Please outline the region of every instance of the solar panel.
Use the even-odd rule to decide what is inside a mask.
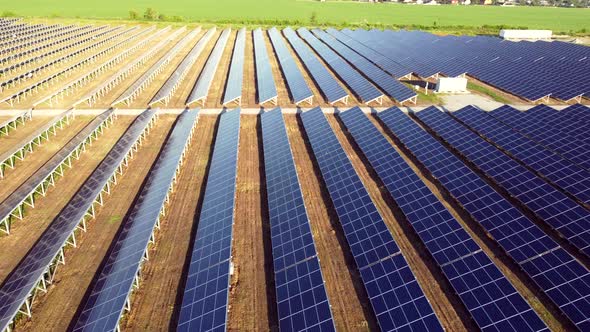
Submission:
[[[524,113],[517,110],[508,105],[504,105],[490,112],[492,116],[542,145],[562,155],[566,158],[587,170],[590,170],[590,148],[587,144],[576,142],[575,139],[564,132],[547,128],[543,122],[538,120],[533,117],[525,116]]]
[[[427,187],[364,114],[360,108],[356,107],[343,113],[337,113],[381,180],[421,239],[481,330],[494,329],[501,330],[507,328],[513,330],[548,331],[547,327],[492,261]]]
[[[240,125],[240,109],[221,114],[203,202],[186,282],[184,288],[177,331],[215,331],[226,330],[231,262],[231,252],[233,232],[234,208]]]
[[[231,29],[228,28],[223,31],[216,44],[200,74],[198,79],[189,96],[186,101],[187,105],[200,101],[203,106],[207,96],[214,76],[222,56],[224,50],[230,35]]]
[[[284,35],[289,42],[307,70],[311,75],[326,100],[331,104],[342,101],[346,104],[348,100],[348,95],[347,93],[325,67],[291,28],[286,28],[282,31]]]
[[[385,125],[420,162],[438,180],[463,207],[491,236],[553,302],[577,327],[583,330],[589,324],[587,308],[590,304],[590,272],[574,258],[543,232],[540,228],[506,200],[469,168],[459,159],[397,108],[394,107],[377,114]]]
[[[306,82],[295,61],[282,38],[279,31],[274,27],[267,31],[279,62],[282,71],[287,83],[288,88],[294,103],[297,104],[304,102],[311,104],[313,100],[313,94]]]
[[[282,331],[334,331],[335,328],[314,242],[288,138],[280,107],[261,115],[265,169],[266,182],[276,289],[279,326]]]
[[[246,29],[244,27],[238,31],[236,38],[232,55],[231,63],[227,79],[226,88],[223,99],[223,106],[237,100],[238,105],[241,105],[242,88],[244,72],[245,39]]]
[[[261,104],[268,102],[277,103],[277,92],[270,63],[270,61],[261,28],[259,28],[253,31],[253,38],[255,58],[256,77],[257,85],[258,103]]]
[[[376,88],[364,77],[337,54],[313,35],[306,28],[299,28],[297,32],[318,54],[332,70],[353,92],[361,101],[368,104],[375,101],[380,104],[382,103],[383,94]]]
[[[404,330],[443,331],[439,322],[396,243],[334,133],[320,107],[304,112],[301,116],[305,130],[321,172],[322,176],[343,229],[347,242],[356,264],[380,328],[384,331]]]
[[[106,258],[106,262],[97,273],[95,281],[87,291],[89,295],[81,305],[80,313],[75,322],[73,331],[87,331],[91,330],[112,331],[116,330],[121,316],[126,306],[144,260],[147,255],[148,245],[153,237],[154,230],[159,224],[159,220],[174,182],[186,148],[190,141],[198,115],[198,111],[185,111],[181,113],[150,172],[128,217],[123,221],[121,230],[117,235]]]
[[[14,129],[16,129],[19,124],[25,124],[27,120],[32,120],[32,110],[27,110],[20,113],[0,123],[0,136],[4,135],[8,135]]]
[[[396,62],[380,54],[340,31],[329,27],[326,31],[335,38],[344,44],[374,63],[394,77],[399,78],[408,76],[412,74],[411,70]]]
[[[182,61],[156,94],[149,103],[150,106],[160,102],[168,103],[174,92],[186,75],[188,71],[202,52],[206,45],[215,33],[217,29],[214,27],[209,30],[205,34],[195,45],[184,58]],[[201,28],[197,28],[197,33]],[[192,37],[186,40],[188,42]]]
[[[127,154],[142,135],[156,113],[156,109],[144,111],[133,123],[74,196],[51,223],[46,230],[23,259],[5,280],[0,288],[0,330],[6,329],[14,318],[18,314],[21,307],[31,300],[30,295],[43,284],[47,274],[51,277],[56,270],[52,266],[61,262],[63,253],[62,248],[68,243],[68,239],[84,220],[89,210],[93,208],[93,204],[117,169],[125,159]]]
[[[480,169],[551,226],[558,231],[576,247],[587,255],[590,255],[590,212],[509,157],[484,140],[461,125],[446,114],[434,107],[430,107],[422,111],[415,113],[417,117]]]
[[[468,106],[460,110],[452,113],[451,115],[496,144],[515,157],[519,159],[531,168],[547,178],[552,182],[581,201],[590,204],[590,172],[572,163],[553,151],[549,150],[510,128],[485,112],[472,106]]]
[[[557,130],[566,133],[580,143],[586,144],[586,145],[590,144],[590,139],[587,134],[587,124],[590,112],[576,114],[576,112],[567,112],[567,110],[557,112],[553,108],[539,106],[531,109],[531,110],[524,113],[527,116],[533,117],[538,121],[542,121],[547,128],[551,130]],[[576,104],[567,108],[572,108],[579,107],[583,108],[587,107],[580,104]]]
[[[347,46],[322,30],[318,29],[312,29],[314,34],[360,72],[390,97],[401,103],[407,101],[411,101],[415,103],[417,96],[415,92],[397,80],[377,66],[357,53]]]

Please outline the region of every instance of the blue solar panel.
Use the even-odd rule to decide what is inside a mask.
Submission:
[[[258,103],[260,104],[274,100],[276,105],[277,93],[269,58],[261,28],[259,28],[253,31],[253,38],[255,58],[256,76],[257,83]]]
[[[343,43],[337,40],[322,30],[318,29],[312,29],[313,33],[321,40],[335,51],[354,67],[364,74],[365,76],[390,97],[401,103],[409,100],[413,100],[417,95],[415,92],[369,61],[348,47]]]
[[[342,58],[323,43],[320,41],[305,28],[299,28],[297,31],[299,34],[318,54],[334,72],[352,91],[362,102],[367,103],[374,101],[380,102],[383,96],[383,94],[376,88],[364,77],[352,67]]]
[[[304,101],[308,101],[311,105],[313,94],[296,64],[293,57],[287,47],[279,32],[276,28],[271,28],[268,33],[276,54],[288,87],[294,103],[297,104]]]
[[[197,232],[191,257],[187,279],[184,289],[177,331],[203,331],[226,330],[231,258],[231,249],[233,233],[234,207],[240,125],[240,109],[221,114],[202,207],[200,214]]]
[[[538,121],[542,121],[546,127],[552,130],[556,130],[566,133],[578,141],[586,144],[590,144],[590,138],[587,134],[587,122],[590,117],[590,112],[581,113],[579,112],[569,112],[566,110],[558,112],[552,108],[541,106],[535,107],[523,114],[533,117]],[[586,106],[578,104],[568,107],[571,108],[586,108]]]
[[[112,331],[116,329],[129,297],[147,251],[149,243],[159,219],[169,191],[173,184],[174,179],[198,116],[198,111],[184,111],[179,117],[156,162],[150,171],[146,182],[141,190],[129,216],[123,222],[122,229],[115,238],[113,246],[106,259],[105,263],[98,272],[98,277],[89,289],[89,296],[81,305],[81,312],[75,323],[73,331]]]
[[[0,330],[4,330],[15,316],[30,294],[39,284],[44,275],[59,256],[69,237],[80,224],[95,200],[106,185],[135,143],[141,136],[154,117],[156,110],[151,109],[142,113],[138,117],[74,196],[51,223],[42,235],[19,264],[4,281],[0,290]]]
[[[407,68],[400,64],[382,55],[366,46],[340,31],[329,27],[326,31],[336,38],[341,42],[374,63],[387,72],[397,78],[407,76],[412,74],[412,70]]]
[[[478,109],[472,106],[468,106],[451,114],[456,118],[502,148],[513,156],[519,159],[531,168],[549,179],[555,184],[581,201],[590,204],[590,172],[564,159],[562,156],[547,149],[500,122],[486,112]]]
[[[337,213],[350,249],[360,273],[361,277],[380,327],[382,331],[405,330],[416,330],[443,331],[441,326],[396,243],[332,130],[321,109],[316,108],[302,114],[301,118],[325,183]]]
[[[330,331],[335,330],[329,303],[324,285],[324,281],[320,268],[315,245],[305,207],[281,111],[278,107],[277,109],[261,114],[266,181],[270,223],[279,320],[279,325],[282,331],[311,331],[315,330]]]
[[[590,212],[512,159],[441,111],[434,107],[430,107],[422,111],[415,113],[417,117],[456,149],[466,158],[471,161],[479,168],[537,215],[558,231],[576,247],[587,255],[590,255]]]
[[[567,133],[546,128],[542,121],[538,121],[533,117],[526,116],[521,112],[507,105],[506,105],[490,112],[490,114],[502,122],[517,130],[528,137],[549,148],[561,154],[566,158],[586,169],[590,171],[590,146],[582,143],[576,142],[574,138]]]
[[[245,37],[246,31],[244,27],[238,31],[236,38],[232,55],[231,63],[228,75],[226,88],[223,99],[223,103],[224,105],[239,99],[238,104],[241,104],[243,78],[244,74],[243,74],[245,47]]]
[[[299,57],[319,88],[323,95],[329,103],[334,103],[342,100],[346,103],[348,97],[347,93],[328,71],[324,65],[319,61],[311,51],[291,28],[284,28],[283,33]]]
[[[397,108],[394,107],[379,113],[378,116],[385,125],[440,182],[463,207],[497,242],[523,269],[526,274],[531,277],[538,286],[579,329],[584,330],[590,326],[590,313],[586,310],[590,305],[590,272],[573,257],[563,249],[470,169],[459,159]]]
[[[360,108],[356,107],[339,115],[345,125],[377,174],[429,251],[471,314],[475,321],[482,330],[495,328],[499,330],[509,326],[511,330],[527,330],[531,331],[548,330],[545,325],[528,304],[458,222],[434,195],[364,114]]]

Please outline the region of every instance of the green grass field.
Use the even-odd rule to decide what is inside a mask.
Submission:
[[[309,25],[311,16],[315,12],[317,24],[340,26],[397,27],[413,27],[446,31],[454,27],[460,30],[471,30],[476,34],[482,30],[497,30],[499,26],[537,28],[543,28],[565,33],[590,31],[590,9],[526,7],[456,6],[434,6],[402,5],[389,3],[373,4],[344,1],[322,2],[307,0],[133,0],[102,0],[97,2],[80,0],[24,0],[16,1],[0,0],[0,11],[11,12],[17,15],[40,17],[44,16],[103,19],[127,19],[131,9],[142,14],[148,6],[169,17],[182,16],[186,21],[217,23],[297,25]]]

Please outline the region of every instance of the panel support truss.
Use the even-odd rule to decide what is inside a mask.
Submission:
[[[72,111],[68,111],[63,114],[61,118],[42,130],[38,134],[9,155],[3,156],[0,162],[0,178],[3,178],[6,168],[14,169],[17,161],[18,160],[22,161],[26,155],[32,152],[35,146],[41,145],[43,141],[48,141],[51,135],[55,136],[58,129],[63,129],[65,124],[69,124],[70,120],[74,115]]]
[[[26,121],[31,120],[32,118],[32,110],[28,110],[11,118],[1,124],[0,125],[0,137],[4,135],[8,135],[10,131],[14,130],[16,129],[18,125],[22,124],[24,125]]]
[[[33,288],[27,297],[19,312],[31,317],[31,304],[39,291],[46,292],[46,286],[52,284],[58,265],[65,265],[64,249],[70,246],[75,248],[77,247],[76,238],[77,230],[80,229],[86,232],[86,222],[95,218],[97,206],[103,206],[103,195],[109,194],[111,187],[117,183],[117,175],[123,174],[124,169],[133,157],[135,153],[143,143],[157,119],[157,114],[151,118],[149,123],[141,134],[133,144],[123,159],[102,189],[98,194],[82,218],[79,220],[77,228],[73,230],[69,238],[53,259],[52,263],[48,266],[40,279],[37,287]],[[11,325],[14,325],[14,317],[13,320],[8,326],[8,331],[10,331]]]
[[[45,198],[49,187],[55,186],[55,182],[64,175],[64,171],[69,168],[72,168],[72,161],[79,159],[81,154],[86,151],[86,147],[92,144],[114,120],[114,111],[96,128],[74,149],[63,159],[61,163],[54,168],[39,184],[37,187],[31,189],[30,193],[7,215],[2,219],[0,221],[0,232],[10,234],[10,229],[11,221],[15,219],[21,220],[23,219],[26,207],[34,208],[36,199],[40,195]]]

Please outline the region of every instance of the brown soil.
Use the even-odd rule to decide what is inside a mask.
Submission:
[[[126,316],[126,321],[122,326],[123,330],[138,331],[161,331],[168,330],[175,322],[174,318],[176,301],[182,296],[183,290],[182,277],[187,255],[191,257],[188,251],[191,238],[191,230],[196,227],[195,215],[203,195],[209,158],[213,147],[213,142],[217,117],[211,116],[200,116],[199,121],[195,129],[195,136],[189,148],[171,198],[171,202],[167,209],[167,215],[161,220],[161,228],[157,233],[156,242],[149,255],[150,259],[142,266],[142,281],[139,289],[134,293],[131,312]]]
[[[66,265],[60,267],[57,271],[54,284],[50,287],[48,293],[37,298],[36,303],[33,307],[33,319],[19,321],[16,328],[28,331],[65,331],[74,315],[102,260],[123,220],[158,154],[175,118],[171,116],[161,116],[144,143],[131,161],[127,169],[134,169],[124,173],[110,195],[106,197],[104,206],[100,209],[96,219],[88,223],[87,232],[77,238],[79,248],[66,250]]]
[[[306,139],[295,115],[284,115],[287,130],[306,208],[318,254],[327,292],[329,297],[336,326],[338,331],[368,331],[377,327],[373,316],[359,275],[349,250],[338,226],[339,221],[330,201],[328,191],[323,185],[319,171],[315,166],[306,143]]]
[[[234,240],[232,246],[232,261],[234,265],[234,272],[231,283],[229,322],[228,331],[254,331],[277,330],[276,311],[276,301],[273,278],[269,220],[264,183],[265,179],[261,169],[263,167],[261,138],[258,134],[259,120],[258,116],[242,116],[241,121],[236,192],[236,202],[234,212]],[[239,234],[248,234],[248,236],[239,236]]]
[[[103,135],[90,146],[73,165],[75,171],[69,171],[66,175],[67,181],[59,181],[56,187],[51,187],[45,198],[38,200],[35,209],[29,209],[24,219],[12,224],[11,235],[0,238],[0,246],[12,249],[8,251],[0,251],[0,283],[16,266],[50,223],[59,213],[77,191],[79,187],[94,170],[130,124],[132,118],[126,117],[119,117]]]

